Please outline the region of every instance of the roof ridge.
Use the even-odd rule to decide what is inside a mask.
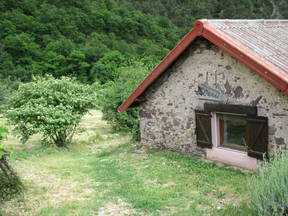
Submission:
[[[270,22],[274,23],[277,22],[281,22],[288,23],[288,19],[200,19],[195,22],[199,22],[199,21],[204,23],[211,22],[239,22],[243,21],[256,22]]]

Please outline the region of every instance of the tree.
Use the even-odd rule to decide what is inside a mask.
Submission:
[[[64,77],[60,79],[56,79],[50,76],[47,76],[43,78],[37,78],[32,82],[20,85],[19,90],[11,97],[10,108],[7,112],[7,116],[11,123],[15,125],[15,130],[20,136],[22,141],[26,142],[31,135],[38,133],[42,134],[44,140],[54,144],[59,147],[64,147],[71,142],[72,138],[83,115],[87,113],[89,109],[94,107],[93,99],[94,99],[92,91],[89,86],[81,84],[70,78]]]
[[[141,62],[134,62],[132,65],[120,68],[116,72],[120,74],[117,80],[108,82],[101,87],[103,88],[99,90],[100,104],[101,110],[103,113],[103,119],[108,121],[112,126],[114,130],[130,132],[134,138],[139,139],[139,109],[137,108],[128,109],[126,112],[121,113],[117,111],[118,108],[124,100],[128,99],[127,98],[137,86],[141,82],[151,69],[146,66]]]
[[[94,78],[91,79],[94,80],[98,81],[102,84],[103,84],[109,81],[113,81],[118,78],[119,74],[118,72],[118,68],[123,66],[128,63],[127,62],[124,55],[117,51],[113,51],[104,55],[100,60],[95,63],[91,70],[91,72],[90,76]]]
[[[30,80],[33,75],[37,74],[39,75],[41,71],[40,66],[38,62],[42,53],[41,54],[40,46],[35,42],[35,38],[32,35],[25,33],[14,35],[10,35],[4,38],[2,41],[5,53],[7,54],[0,58],[3,59],[3,63],[7,66],[0,66],[0,71],[4,70],[4,75],[8,75],[14,79],[18,79],[24,81]],[[12,66],[15,65],[16,67]]]
[[[67,69],[68,75],[74,75],[75,77],[79,77],[77,78],[82,81],[86,81],[87,79],[88,70],[90,66],[85,60],[85,54],[84,54],[80,51],[75,50],[74,52],[73,50],[67,58]]]

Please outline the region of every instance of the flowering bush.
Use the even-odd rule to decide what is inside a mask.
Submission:
[[[38,133],[42,134],[45,141],[51,142],[55,144],[59,147],[63,147],[70,143],[73,136],[82,117],[87,113],[89,109],[94,107],[94,95],[89,86],[81,84],[70,78],[64,77],[57,79],[49,76],[42,78],[38,78],[32,82],[20,85],[19,89],[14,94],[11,99],[11,103],[10,108],[7,112],[7,117],[11,123],[15,125],[15,130],[20,136],[22,141],[26,142],[31,135]]]

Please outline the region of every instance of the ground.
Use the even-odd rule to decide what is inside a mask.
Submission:
[[[25,184],[26,189],[23,195],[5,203],[0,210],[4,216],[64,216],[68,215],[87,216],[97,215],[101,216],[122,215],[182,215],[223,215],[226,209],[236,208],[239,203],[247,197],[246,183],[251,175],[234,169],[223,167],[194,158],[170,152],[150,151],[143,149],[139,143],[131,141],[131,137],[127,134],[114,133],[107,123],[101,120],[102,114],[98,111],[92,111],[84,117],[81,124],[82,129],[69,148],[64,150],[46,146],[40,145],[40,136],[34,136],[28,144],[20,144],[18,140],[11,135],[5,142],[13,146],[15,150],[10,162],[18,173]]]

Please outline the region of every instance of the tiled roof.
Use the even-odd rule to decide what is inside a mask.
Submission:
[[[246,47],[250,49],[257,55],[261,57],[288,73],[288,20],[207,20],[206,23],[213,27],[233,40],[240,43]]]
[[[156,67],[145,79],[133,93],[122,104],[118,109],[118,111],[122,112],[129,108],[142,93],[169,67],[194,40],[195,38],[200,36],[205,38],[241,62],[249,68],[257,73],[280,90],[287,94],[288,94],[288,20],[199,20],[194,23],[194,27]]]

